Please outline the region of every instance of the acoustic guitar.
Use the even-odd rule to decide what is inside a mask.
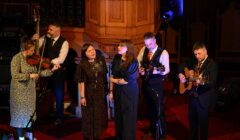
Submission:
[[[184,73],[186,80],[185,84],[184,82],[183,84],[180,80],[179,83],[179,93],[181,94],[183,94],[187,91],[185,90],[190,90],[192,87],[192,82],[190,82],[187,80],[190,76],[190,72],[188,68],[184,67]]]
[[[184,74],[186,79],[185,83],[182,83],[180,80],[179,85],[179,92],[180,94],[184,94],[187,90],[191,90],[194,84],[194,87],[197,87],[199,85],[204,85],[208,80],[209,79],[205,76],[204,78],[201,73],[200,75],[199,72],[199,71],[194,70],[192,75],[194,76],[191,76],[191,73],[189,69],[185,67],[184,68]],[[196,80],[200,80],[200,84],[196,84]]]

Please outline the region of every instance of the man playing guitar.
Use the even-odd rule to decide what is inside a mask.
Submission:
[[[189,109],[189,121],[191,140],[195,140],[199,139],[199,135],[201,140],[207,140],[208,136],[208,111],[209,109],[213,104],[216,97],[215,91],[215,87],[217,76],[217,65],[214,61],[213,59],[208,56],[207,51],[205,44],[204,44],[200,42],[196,42],[193,46],[193,52],[196,58],[192,60],[191,63],[186,63],[183,69],[186,65],[190,70],[191,71],[186,72],[186,68],[179,73],[180,85],[180,90],[182,88],[185,90],[179,91],[183,93],[188,90],[190,96],[188,109]],[[207,82],[203,81],[203,77],[207,77]],[[187,83],[191,85],[190,86],[185,87],[185,85],[181,85]]]

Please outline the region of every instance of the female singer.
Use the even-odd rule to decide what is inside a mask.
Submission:
[[[135,140],[136,138],[136,126],[137,118],[138,96],[138,85],[137,81],[138,71],[138,62],[135,54],[134,47],[133,43],[127,40],[121,41],[118,47],[118,53],[114,58],[112,64],[112,75],[110,78],[110,100],[114,99],[115,113],[115,126],[116,140]]]
[[[81,51],[81,55],[82,59],[77,67],[75,77],[78,84],[80,96],[80,100],[82,111],[82,131],[84,136],[84,140],[94,139],[95,140],[99,139],[102,133],[107,127],[107,105],[106,96],[107,90],[106,92],[107,81],[106,76],[107,72],[107,68],[105,60],[105,58],[96,54],[96,50],[94,49],[92,44],[87,43],[85,44],[84,44]]]
[[[25,42],[24,40],[22,51],[18,53],[12,58],[11,65],[11,75],[12,77],[10,87],[10,114],[11,118],[10,125],[16,129],[19,140],[24,140],[24,131],[26,131],[26,137],[30,139],[31,140],[33,137],[32,130],[30,129],[31,125],[27,126],[28,123],[35,110],[36,104],[36,81],[39,77],[40,76],[48,76],[52,75],[53,71],[54,71],[60,67],[56,65],[50,70],[51,69],[46,69],[38,72],[37,68],[35,65],[31,65],[27,63],[27,57],[33,55],[35,50],[34,42],[30,40],[26,40]],[[33,115],[33,120],[35,120],[37,116]]]

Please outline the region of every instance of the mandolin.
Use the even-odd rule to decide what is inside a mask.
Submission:
[[[153,70],[161,71],[161,72],[165,71],[165,66],[161,64],[161,63],[157,65],[154,65],[151,63],[147,65],[142,64],[142,65],[145,69],[144,68],[145,74],[145,79],[148,79],[150,74],[154,71]]]

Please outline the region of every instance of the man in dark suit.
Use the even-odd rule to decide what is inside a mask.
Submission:
[[[188,92],[190,96],[189,103],[189,116],[190,130],[191,140],[198,140],[200,134],[200,139],[203,140],[207,140],[208,136],[208,112],[216,96],[215,93],[215,87],[217,76],[217,65],[212,58],[209,57],[207,51],[206,47],[204,43],[196,42],[193,46],[193,52],[196,58],[192,60],[191,63],[185,64],[190,70],[190,77],[188,81],[183,72],[180,72],[179,75],[180,82],[183,83],[192,84],[192,87]]]

